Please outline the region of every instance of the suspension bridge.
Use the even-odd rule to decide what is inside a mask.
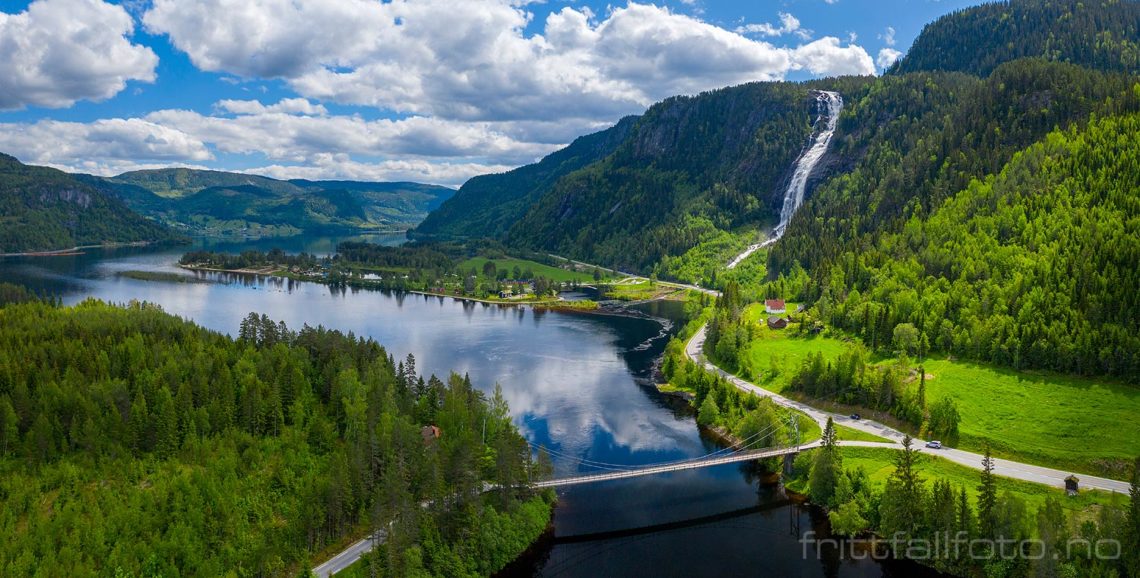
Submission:
[[[793,415],[777,421],[741,440],[733,446],[716,450],[704,455],[669,462],[640,465],[613,464],[567,454],[557,450],[531,444],[533,453],[546,453],[551,457],[577,466],[581,469],[592,469],[596,471],[558,478],[529,481],[528,486],[535,488],[551,488],[594,483],[711,467],[776,457],[793,456],[801,451],[818,447],[822,441],[817,440],[804,444],[800,443],[799,419]],[[786,425],[790,428],[792,444],[772,447],[780,431]]]
[[[795,446],[776,448],[739,451],[724,455],[714,455],[698,459],[682,460],[675,462],[638,467],[633,467],[598,473],[579,475],[535,482],[530,485],[536,488],[550,488],[601,482],[711,467],[721,465],[796,454],[801,451],[817,447],[820,442],[816,442]]]

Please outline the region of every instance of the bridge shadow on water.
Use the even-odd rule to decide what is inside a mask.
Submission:
[[[575,544],[631,537],[640,536],[691,528],[732,520],[763,512],[776,510],[783,507],[793,505],[793,501],[789,499],[783,499],[768,503],[730,511],[687,519],[639,527],[564,536],[555,536],[552,542],[554,545]]]

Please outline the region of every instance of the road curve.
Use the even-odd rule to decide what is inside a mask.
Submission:
[[[322,564],[312,569],[312,574],[321,578],[326,578],[334,575],[349,567],[364,555],[372,550],[374,546],[372,536],[366,538],[354,543],[344,550]],[[379,540],[383,541],[383,532],[380,532]]]
[[[889,447],[899,447],[905,434],[886,425],[867,419],[854,420],[847,416],[821,410],[806,404],[781,396],[725,371],[705,359],[702,350],[706,335],[707,325],[701,327],[686,344],[685,353],[688,358],[712,372],[721,376],[738,389],[771,399],[776,404],[801,411],[823,426],[829,417],[837,424],[891,440]],[[996,458],[994,462],[994,472],[1000,476],[1063,488],[1065,479],[1071,472]],[[931,449],[919,445],[918,450],[978,470],[982,469],[983,455],[951,448]],[[1127,482],[1082,474],[1078,476],[1082,488],[1087,488],[1127,494],[1131,488]],[[884,447],[883,443],[871,447]],[[843,445],[861,445],[848,443]]]

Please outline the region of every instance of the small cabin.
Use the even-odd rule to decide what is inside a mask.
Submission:
[[[776,330],[780,330],[785,329],[788,325],[788,319],[776,316],[768,317],[767,324],[770,329]]]
[[[435,425],[426,425],[421,430],[421,435],[425,445],[430,443],[440,438],[441,434],[441,430]]]
[[[784,314],[786,311],[786,305],[784,300],[778,300],[774,299],[765,301],[765,313],[777,315]]]
[[[1064,479],[1065,487],[1066,491],[1069,496],[1076,496],[1079,490],[1079,479],[1075,475],[1071,475]]]

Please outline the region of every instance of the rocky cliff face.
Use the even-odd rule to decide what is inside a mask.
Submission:
[[[174,232],[134,213],[116,198],[73,176],[54,169],[25,165],[12,157],[0,153],[0,253],[52,250],[105,242],[168,241],[180,238]]]

